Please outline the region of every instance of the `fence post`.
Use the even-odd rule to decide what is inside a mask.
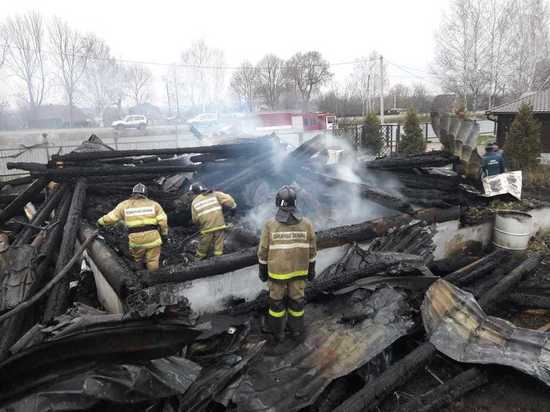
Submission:
[[[114,141],[115,149],[119,151],[118,140],[119,135],[118,137],[119,132],[115,131],[114,136]]]
[[[48,163],[50,160],[49,145],[48,138],[48,134],[46,133],[42,133],[42,138],[43,144],[45,144],[46,153],[47,161]]]
[[[396,131],[396,141],[395,152],[399,152],[400,138],[401,125],[399,124],[397,124]]]
[[[430,140],[428,138],[428,131],[429,123],[425,123],[425,137],[426,141]]]

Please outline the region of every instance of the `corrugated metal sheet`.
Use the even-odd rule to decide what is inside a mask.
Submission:
[[[496,114],[513,113],[518,112],[521,105],[527,103],[532,106],[533,111],[539,113],[550,113],[550,89],[542,91],[524,96],[512,102],[498,106],[488,111],[488,113]]]

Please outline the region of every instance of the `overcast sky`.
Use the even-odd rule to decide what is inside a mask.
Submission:
[[[236,65],[245,59],[255,62],[270,51],[285,59],[297,51],[319,50],[330,63],[348,62],[366,55],[373,50],[382,53],[388,62],[406,67],[389,66],[390,85],[399,82],[410,84],[416,81],[423,81],[433,90],[438,85],[429,74],[429,66],[433,58],[434,32],[438,26],[443,10],[449,6],[450,0],[399,0],[387,1],[318,0],[314,1],[284,0],[269,1],[247,0],[191,0],[178,1],[158,0],[154,1],[104,0],[77,1],[69,0],[0,0],[1,19],[8,15],[34,9],[48,16],[56,15],[65,19],[73,26],[85,32],[93,32],[107,41],[115,56],[122,59],[168,63],[177,61],[182,51],[195,40],[204,39],[206,43],[224,50],[228,65]],[[332,67],[341,81],[351,69],[351,65]],[[156,68],[154,72],[158,75],[162,69]]]

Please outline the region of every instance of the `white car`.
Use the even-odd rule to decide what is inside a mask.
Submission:
[[[135,128],[141,130],[145,129],[147,125],[147,118],[142,115],[129,115],[120,120],[115,121],[112,123],[112,127],[118,130],[129,128]]]
[[[187,120],[188,125],[199,124],[207,124],[212,123],[218,121],[218,117],[217,113],[202,113],[192,118]]]

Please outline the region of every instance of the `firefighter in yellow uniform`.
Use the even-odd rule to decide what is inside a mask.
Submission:
[[[284,340],[285,317],[287,317],[288,325],[293,337],[298,340],[304,336],[305,280],[313,281],[315,276],[316,240],[315,232],[312,224],[308,219],[298,216],[296,208],[296,191],[291,186],[284,186],[277,192],[276,201],[278,209],[276,216],[266,222],[262,232],[258,251],[259,271],[259,276],[262,281],[268,281],[269,294],[268,325],[276,341]]]
[[[144,263],[149,271],[156,271],[159,267],[159,262],[162,242],[162,238],[168,235],[168,226],[167,217],[161,206],[156,202],[147,197],[147,187],[139,182],[133,189],[131,198],[124,201],[118,204],[115,209],[99,219],[97,223],[102,226],[112,225],[120,221],[124,221],[129,233],[129,251],[134,260],[138,263]]]
[[[224,241],[224,233],[226,227],[223,211],[224,208],[235,209],[237,205],[234,199],[229,195],[225,193],[211,190],[201,183],[194,183],[191,187],[192,192],[196,195],[191,205],[192,219],[193,223],[199,225],[200,229],[201,237],[199,244],[196,251],[196,256],[198,260],[206,258],[212,245],[214,249],[214,256],[219,256],[223,255]]]

